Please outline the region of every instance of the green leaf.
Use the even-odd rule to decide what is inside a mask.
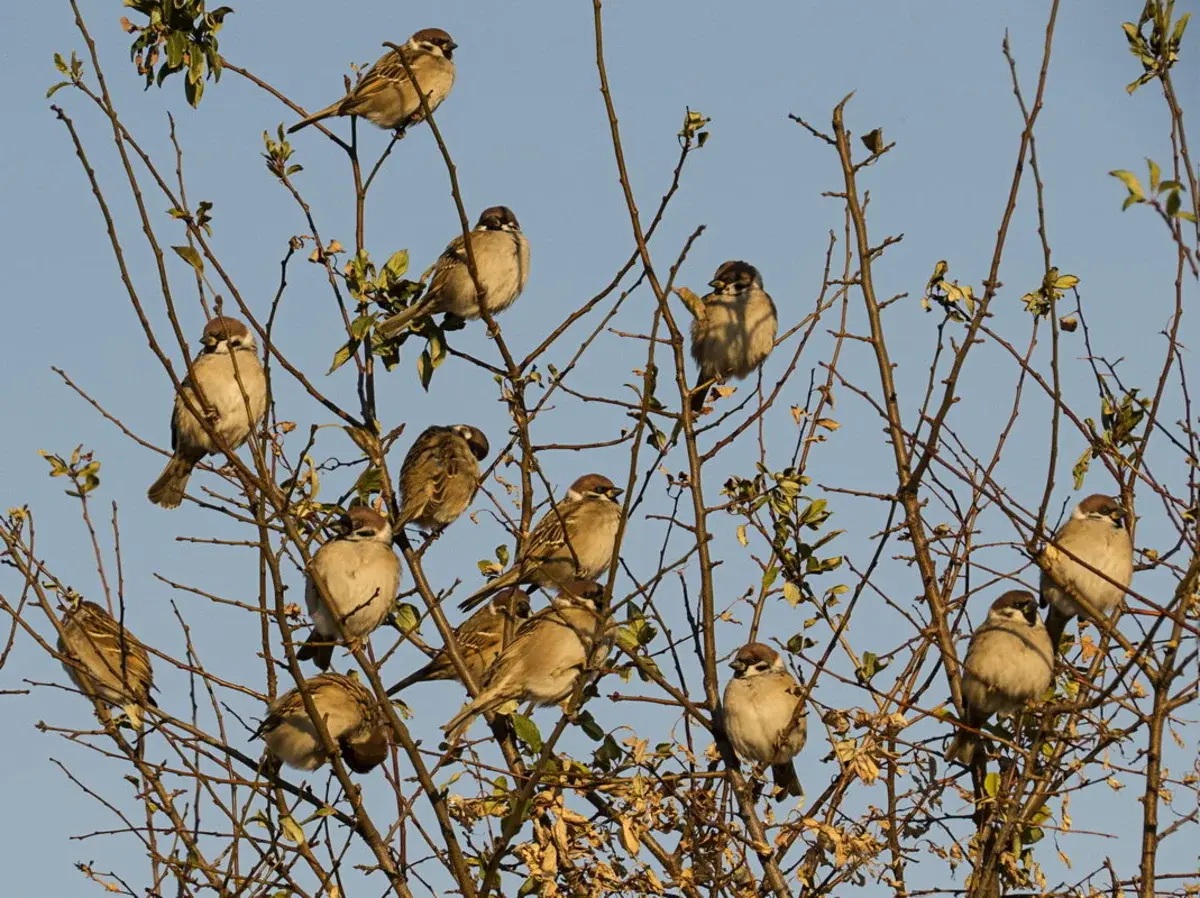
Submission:
[[[984,785],[984,790],[987,795],[993,798],[997,796],[1002,778],[998,772],[990,772],[985,776]]]
[[[1171,37],[1171,43],[1177,47],[1180,43],[1188,23],[1190,19],[1191,13],[1189,12],[1183,14],[1177,21]]]
[[[1148,166],[1150,185],[1150,189],[1152,193],[1157,193],[1159,188],[1159,184],[1161,177],[1161,171],[1159,166],[1154,160],[1147,158],[1146,161]]]
[[[889,662],[883,661],[874,653],[867,651],[862,653],[861,661],[856,671],[856,676],[859,681],[865,684],[870,682],[873,677],[888,666]]]
[[[1168,194],[1166,205],[1166,212],[1169,217],[1175,217],[1180,210],[1182,204],[1180,192],[1176,190]]]
[[[58,53],[54,53],[53,58],[55,66],[62,75],[69,75],[70,73],[69,69],[62,55]]]
[[[361,315],[352,321],[349,329],[352,337],[360,341],[365,338],[371,327],[375,321],[375,315]]]
[[[379,468],[372,466],[366,469],[359,477],[354,484],[354,489],[360,498],[366,498],[373,494],[378,493],[382,491],[382,474]]]
[[[409,264],[409,255],[407,250],[400,250],[393,254],[385,264],[384,271],[394,279],[399,279],[407,272]]]
[[[392,609],[391,620],[394,628],[403,635],[416,630],[419,625],[419,613],[417,608],[409,603],[399,603]]]
[[[762,576],[761,587],[763,591],[769,590],[777,578],[780,571],[779,566],[771,565]]]
[[[67,81],[59,82],[49,88],[45,95],[47,99],[53,96],[60,89],[71,84],[68,80]]]
[[[543,746],[542,738],[536,724],[528,717],[518,714],[514,714],[510,716],[516,737],[522,742],[534,753],[540,753]]]
[[[353,338],[348,341],[336,351],[330,368],[327,372],[327,376],[331,374],[347,362],[353,355],[356,351],[361,341]]]
[[[1088,448],[1080,457],[1072,469],[1072,472],[1075,490],[1081,489],[1093,455],[1092,449]]]
[[[789,579],[783,586],[783,597],[792,607],[796,607],[803,599],[802,593],[798,585]]]
[[[422,387],[427,391],[434,371],[434,366],[432,358],[428,349],[423,350],[417,361],[418,373]]]
[[[584,710],[576,716],[576,722],[588,737],[594,741],[600,741],[604,739],[606,734],[602,727],[598,723],[590,711]]]
[[[202,274],[204,270],[203,260],[198,252],[192,246],[172,246],[171,248],[185,261],[194,268],[197,272]]]

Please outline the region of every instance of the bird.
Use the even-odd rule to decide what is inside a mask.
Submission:
[[[519,298],[527,281],[530,265],[530,245],[511,209],[505,206],[492,206],[483,211],[470,235],[470,245],[474,258],[479,283],[484,292],[487,311],[493,315],[503,312]],[[463,235],[459,234],[449,244],[437,261],[427,291],[414,304],[379,324],[376,332],[384,339],[396,338],[417,317],[449,312],[464,320],[477,320],[481,315],[475,284],[470,274]]]
[[[480,473],[478,463],[488,456],[490,447],[487,438],[478,428],[464,424],[448,426],[431,426],[421,433],[408,452],[401,467],[399,482],[399,527],[412,523],[432,532],[439,533],[462,515],[472,502],[479,486]]]
[[[207,455],[222,451],[188,406],[206,414],[211,427],[224,441],[231,452],[241,446],[264,417],[267,403],[267,384],[253,333],[238,319],[217,315],[206,324],[200,341],[203,347],[192,363],[191,371],[184,379],[175,400],[171,423],[171,443],[173,455],[160,475],[147,491],[148,500],[167,509],[181,504],[193,467]],[[196,389],[198,385],[204,396],[203,403]]]
[[[696,316],[691,326],[691,353],[699,368],[698,380],[691,397],[692,411],[699,412],[703,407],[709,383],[730,378],[743,379],[762,365],[773,349],[778,326],[777,312],[774,302],[764,289],[761,275],[753,265],[742,261],[728,261],[720,265],[709,284],[713,291],[703,297],[694,312]]]
[[[780,800],[788,796],[799,797],[802,792],[793,759],[805,746],[807,731],[806,713],[801,703],[800,686],[785,666],[779,653],[769,646],[758,642],[749,642],[739,649],[730,665],[734,672],[724,691],[722,710],[724,729],[734,750],[741,758],[771,767]]]
[[[306,680],[304,686],[322,718],[331,740],[337,745],[343,759],[352,772],[365,774],[386,759],[388,747],[388,731],[386,722],[373,694],[359,682],[356,672],[350,676],[328,671]],[[253,735],[265,740],[270,757],[297,770],[315,771],[330,759],[323,747],[315,725],[307,712],[299,688],[294,688],[271,703],[267,716]]]
[[[1120,604],[1133,575],[1133,547],[1125,521],[1125,511],[1118,498],[1095,493],[1082,500],[1043,551],[1043,559],[1049,563],[1049,574],[1044,569],[1039,580],[1042,606],[1049,606],[1046,627],[1056,651],[1067,623],[1074,617],[1083,615],[1083,610],[1068,592],[1067,586],[1089,602],[1101,616],[1108,617]],[[1108,579],[1085,568],[1084,563],[1105,575]]]
[[[1029,701],[1040,697],[1050,686],[1053,666],[1053,649],[1050,637],[1037,609],[1037,600],[1030,591],[1014,590],[1003,594],[992,603],[985,622],[973,633],[962,669],[962,691],[965,725],[976,732],[995,714],[1011,714],[1017,712]],[[945,761],[971,766],[982,740],[978,733],[959,728],[945,754]]]
[[[64,668],[72,681],[84,695],[111,705],[121,706],[134,729],[141,729],[145,707],[158,707],[150,694],[153,684],[153,675],[148,653],[144,645],[104,609],[92,602],[77,598],[65,613],[57,646]]]
[[[511,567],[459,604],[461,610],[471,610],[499,589],[515,585],[530,585],[551,588],[578,578],[593,579],[607,569],[611,562],[622,511],[617,499],[624,491],[603,475],[593,473],[579,477],[568,490],[566,498],[552,507],[536,524]]]
[[[453,742],[464,734],[478,715],[495,710],[509,701],[532,702],[541,708],[561,702],[570,696],[580,676],[586,673],[591,663],[609,644],[608,629],[598,609],[604,590],[596,581],[576,577],[565,583],[549,606],[535,613],[519,627],[511,642],[502,650],[485,677],[480,693],[443,727],[448,742]]]
[[[307,608],[313,620],[313,631],[296,655],[299,660],[312,660],[321,670],[327,670],[331,663],[334,646],[342,640],[337,626],[354,645],[367,637],[380,625],[391,609],[401,578],[400,560],[391,547],[393,532],[388,520],[380,513],[366,506],[353,506],[339,521],[339,535],[322,545],[311,559],[305,594]],[[326,590],[323,597],[315,579],[319,579]]]
[[[306,117],[289,128],[287,133],[293,133],[315,122],[334,116],[362,116],[378,127],[402,132],[425,119],[416,85],[424,95],[430,112],[436,110],[449,94],[453,86],[456,71],[452,53],[458,46],[447,32],[439,28],[426,28],[415,32],[399,51],[391,48],[371,66],[361,80],[343,97],[331,105]],[[401,59],[401,52],[417,82],[415,86]]]
[[[501,651],[506,628],[509,622],[510,639],[514,637],[520,626],[531,614],[530,597],[522,590],[513,586],[497,595],[454,630],[455,643],[464,665],[477,685],[481,682]],[[448,654],[442,649],[425,665],[390,688],[387,695],[393,695],[418,682],[435,680],[458,679],[458,674]]]

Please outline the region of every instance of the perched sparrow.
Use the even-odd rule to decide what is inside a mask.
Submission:
[[[720,266],[709,285],[714,291],[703,297],[691,329],[691,353],[699,368],[699,377],[691,401],[693,412],[702,410],[709,383],[731,377],[742,379],[758,368],[773,350],[778,325],[776,308],[770,296],[764,291],[761,275],[754,266],[742,261],[728,261]]]
[[[398,590],[401,574],[400,561],[391,547],[393,531],[386,518],[366,506],[354,506],[340,522],[342,533],[326,543],[313,555],[306,585],[306,604],[313,621],[312,633],[296,655],[301,660],[312,660],[322,670],[328,669],[332,658],[333,648],[340,640],[337,624],[348,639],[354,642],[363,640],[378,627],[390,610]],[[324,600],[314,579],[314,574],[323,583],[333,614]]]
[[[464,664],[477,684],[481,682],[501,650],[507,621],[513,621],[510,631],[514,637],[520,625],[531,616],[530,596],[516,587],[507,589],[477,611],[455,630],[455,642]],[[430,662],[399,682],[388,690],[388,695],[393,695],[417,682],[436,680],[459,679],[449,655],[444,650],[437,653]]]
[[[479,463],[489,454],[489,444],[484,434],[473,426],[460,424],[451,426],[433,426],[426,429],[416,440],[406,456],[401,469],[399,484],[400,513],[399,526],[413,523],[429,531],[439,532],[452,523],[465,511],[473,500],[479,485]]]
[[[622,510],[616,499],[624,492],[601,474],[588,474],[577,479],[568,490],[566,499],[554,506],[538,521],[511,568],[459,604],[461,610],[471,610],[496,590],[513,585],[526,584],[548,587],[558,586],[578,577],[586,579],[595,578],[608,568],[612,558]]]
[[[121,706],[134,728],[141,729],[143,710],[146,706],[157,707],[150,694],[153,683],[150,661],[145,646],[98,604],[80,600],[65,613],[57,651],[64,656],[63,665],[74,684],[86,695],[112,705]]]
[[[1010,591],[996,599],[989,610],[987,620],[973,633],[962,669],[962,692],[965,709],[964,724],[975,730],[980,729],[993,714],[1011,714],[1021,709],[1025,703],[1042,695],[1050,685],[1053,665],[1053,650],[1049,635],[1038,613],[1036,600],[1032,593],[1024,591]],[[945,754],[945,760],[970,766],[981,740],[975,732],[959,730]]]
[[[513,212],[506,206],[495,206],[484,210],[469,237],[480,285],[484,291],[487,310],[494,315],[506,310],[520,295],[528,278],[530,262],[530,247]],[[463,237],[460,233],[449,244],[438,260],[428,287],[423,296],[410,307],[382,322],[376,330],[385,339],[399,335],[416,317],[448,312],[468,321],[481,317],[474,282],[470,275]]]
[[[336,743],[347,766],[356,773],[366,773],[385,760],[388,747],[388,732],[386,723],[373,694],[354,675],[348,676],[336,673],[322,673],[306,681],[305,686],[325,724],[330,738]],[[292,689],[273,702],[265,719],[254,735],[265,740],[269,753],[274,759],[296,769],[309,771],[317,769],[328,761],[328,755],[322,747],[315,725],[305,709],[299,689]]]
[[[530,701],[543,707],[558,703],[570,696],[579,677],[587,671],[590,661],[608,646],[607,633],[601,630],[602,619],[597,610],[596,602],[603,594],[603,588],[593,581],[576,579],[568,582],[550,606],[539,611],[521,625],[510,644],[501,652],[486,677],[479,695],[444,726],[449,742],[463,735],[477,716],[495,709],[511,700]]]
[[[396,50],[389,50],[372,65],[360,82],[337,102],[305,118],[288,129],[288,133],[293,133],[308,125],[332,116],[363,116],[378,127],[402,131],[424,119],[419,95]],[[451,57],[457,46],[449,34],[438,27],[418,30],[401,49],[420,90],[425,96],[430,111],[435,110],[449,94],[455,79],[455,66]]]
[[[722,710],[725,730],[731,744],[739,756],[759,764],[771,765],[775,784],[780,790],[780,799],[786,796],[799,797],[802,793],[793,760],[805,745],[807,732],[805,710],[800,705],[800,686],[786,668],[778,652],[763,643],[751,642],[740,648],[730,666],[736,673],[725,687]]]
[[[1056,651],[1067,621],[1084,613],[1065,587],[1069,586],[1093,605],[1098,613],[1107,618],[1120,604],[1133,574],[1133,546],[1124,522],[1124,510],[1117,498],[1096,494],[1085,498],[1073,511],[1071,517],[1056,533],[1053,542],[1044,549],[1044,558],[1050,563],[1051,575],[1042,572],[1040,584],[1042,606],[1051,605],[1045,623]],[[1078,562],[1083,562],[1109,577],[1115,584],[1086,568]]]
[[[209,321],[201,336],[202,349],[193,362],[191,374],[182,381],[180,394],[176,397],[171,424],[173,456],[147,493],[150,502],[172,509],[181,504],[191,472],[201,458],[221,451],[183,400],[186,395],[193,408],[205,413],[206,406],[212,409],[208,417],[214,431],[220,435],[231,450],[241,446],[264,416],[267,402],[266,381],[252,332],[239,320],[218,316]],[[205,396],[202,402],[196,390],[197,384]]]

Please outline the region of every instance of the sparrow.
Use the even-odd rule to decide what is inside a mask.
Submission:
[[[400,527],[412,523],[432,532],[440,532],[456,520],[469,507],[478,489],[480,476],[478,463],[487,457],[490,447],[485,435],[477,428],[464,424],[449,426],[430,426],[418,437],[404,459],[399,477]]]
[[[306,604],[313,621],[313,631],[297,654],[299,660],[312,660],[321,670],[327,670],[331,662],[334,646],[341,641],[337,625],[349,640],[356,643],[363,640],[379,626],[390,610],[397,593],[401,576],[400,561],[391,547],[393,531],[386,518],[371,508],[355,505],[339,522],[340,534],[323,545],[312,557],[306,585]],[[327,604],[319,589],[315,578],[319,578],[326,591]]]
[[[591,580],[575,579],[566,582],[549,606],[534,614],[518,628],[512,640],[500,653],[484,679],[479,695],[443,727],[450,743],[464,734],[478,715],[492,711],[510,701],[531,702],[542,708],[558,703],[570,696],[580,676],[586,673],[592,659],[608,649],[609,637],[596,604],[603,596],[603,587]]]
[[[253,333],[239,320],[219,315],[207,322],[200,341],[203,348],[193,361],[191,372],[181,383],[180,394],[176,396],[171,423],[172,458],[147,493],[150,502],[172,509],[181,504],[189,478],[195,465],[207,455],[221,451],[187,405],[206,413],[213,430],[221,436],[231,451],[242,445],[264,417],[267,403],[267,385]],[[197,385],[204,394],[204,402],[196,391]]]
[[[692,410],[698,413],[703,407],[709,383],[731,377],[742,379],[758,368],[773,350],[778,324],[775,304],[763,288],[762,277],[755,267],[743,261],[727,261],[719,267],[709,285],[713,291],[703,297],[691,327],[691,353],[699,368],[699,377],[691,399]]]
[[[470,244],[480,285],[484,291],[487,310],[493,315],[504,311],[515,302],[523,290],[529,274],[530,246],[512,210],[505,206],[493,206],[484,210],[470,234]],[[481,318],[478,298],[469,270],[463,235],[459,234],[449,244],[437,261],[428,287],[423,296],[411,306],[382,322],[376,330],[384,340],[397,336],[417,317],[449,312],[466,321]]]
[[[785,666],[779,653],[768,645],[752,642],[741,647],[730,665],[734,672],[724,691],[722,710],[725,733],[740,758],[771,766],[780,801],[787,796],[799,797],[802,793],[793,759],[805,746],[807,731],[806,713],[801,705],[800,686]]]
[[[1084,499],[1073,511],[1071,517],[1056,533],[1052,542],[1043,551],[1043,558],[1050,563],[1050,575],[1043,571],[1040,581],[1041,604],[1050,607],[1046,621],[1052,644],[1057,650],[1064,628],[1071,618],[1083,615],[1083,610],[1064,587],[1069,586],[1093,605],[1098,613],[1107,618],[1120,604],[1133,574],[1133,547],[1125,522],[1125,511],[1117,498],[1095,493]],[[1067,553],[1108,576],[1116,585],[1089,570],[1066,554]]]
[[[424,117],[417,86],[425,96],[430,111],[435,110],[448,96],[455,81],[455,67],[452,56],[457,45],[446,31],[439,28],[428,28],[417,31],[400,50],[412,71],[416,81],[414,85],[396,50],[389,50],[374,63],[359,82],[340,100],[291,126],[287,133],[293,133],[315,122],[334,116],[362,116],[380,128],[397,130],[402,133],[409,127],[422,121]]]
[[[1053,650],[1050,636],[1038,613],[1036,598],[1030,592],[1015,590],[1003,594],[992,603],[986,620],[972,636],[962,670],[962,692],[964,707],[964,724],[977,731],[995,714],[1009,715],[1018,711],[1029,701],[1040,697],[1050,686],[1053,664]],[[959,729],[945,754],[946,761],[971,766],[981,739],[977,733]]]
[[[537,522],[512,566],[459,604],[460,610],[471,610],[500,588],[516,585],[534,585],[548,588],[558,586],[576,578],[593,579],[610,567],[622,511],[617,499],[624,491],[616,486],[605,476],[593,473],[578,478],[568,490],[566,498],[555,505]]]
[[[480,684],[501,651],[507,622],[512,622],[509,632],[514,636],[523,622],[529,619],[531,612],[530,597],[518,588],[513,587],[505,590],[473,614],[455,630],[455,643],[463,662],[475,683]],[[448,654],[442,649],[428,663],[389,689],[387,695],[393,695],[417,682],[436,680],[458,679],[458,675]]]
[[[367,773],[386,759],[388,747],[387,725],[373,694],[359,682],[356,672],[350,676],[329,672],[317,675],[306,681],[305,686],[324,722],[330,737],[337,745],[347,766],[356,773]],[[253,736],[264,738],[270,757],[293,768],[308,771],[316,770],[330,759],[323,748],[315,726],[306,710],[299,689],[292,689],[271,703],[267,716]]]
[[[98,604],[79,599],[65,612],[58,644],[58,653],[63,656],[63,666],[72,681],[83,694],[111,705],[121,706],[134,729],[141,729],[144,707],[157,707],[150,693],[154,681],[148,653],[144,645]]]

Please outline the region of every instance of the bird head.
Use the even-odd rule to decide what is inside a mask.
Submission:
[[[473,456],[479,461],[485,460],[490,451],[490,446],[488,440],[481,430],[473,426],[464,424],[453,425],[451,429],[466,441]]]
[[[200,340],[203,354],[227,354],[240,349],[256,350],[256,343],[252,332],[239,320],[223,316],[216,316],[206,324]]]
[[[390,543],[393,535],[391,526],[386,517],[374,509],[367,506],[356,505],[351,507],[339,522],[343,538],[350,541],[375,541]]]
[[[1014,590],[1005,593],[993,602],[988,615],[990,619],[1018,621],[1034,627],[1038,622],[1038,600],[1031,592],[1020,590]]]
[[[568,490],[568,498],[574,501],[578,501],[584,498],[603,498],[615,502],[624,490],[615,486],[610,479],[602,475],[595,473],[582,476],[575,481]]]
[[[754,266],[742,261],[731,260],[724,263],[719,267],[708,285],[717,293],[735,293],[746,289],[752,286],[762,287],[762,277]]]
[[[744,679],[783,669],[783,663],[779,653],[766,644],[752,642],[741,647],[730,664],[735,673],[736,677]]]
[[[474,230],[488,230],[514,232],[520,232],[520,226],[515,215],[509,207],[500,205],[487,208],[481,213]]]
[[[1109,521],[1114,527],[1123,527],[1125,522],[1125,510],[1118,498],[1102,494],[1093,494],[1081,501],[1072,515],[1077,519]]]
[[[409,46],[427,53],[443,56],[448,60],[452,60],[452,55],[457,46],[449,33],[439,28],[426,28],[415,32],[409,40]]]

